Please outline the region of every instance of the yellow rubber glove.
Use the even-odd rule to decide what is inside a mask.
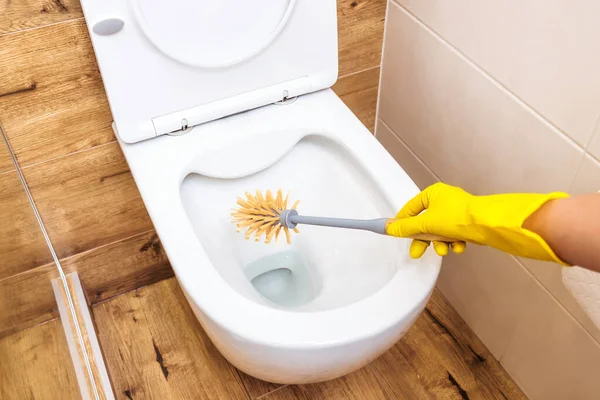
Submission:
[[[450,245],[454,251],[461,254],[465,249],[465,242],[493,247],[507,253],[528,258],[556,262],[562,265],[568,265],[558,258],[554,252],[540,236],[533,232],[523,228],[524,221],[549,200],[568,197],[567,193],[557,192],[546,194],[503,194],[484,196],[474,196],[459,188],[440,183],[436,183],[427,188],[408,202],[396,215],[396,220],[388,225],[387,234],[398,237],[413,237],[420,234],[432,234],[458,240]],[[410,251],[412,258],[420,258],[429,245],[429,241],[413,240]],[[433,242],[436,253],[443,256],[448,253],[448,242]]]

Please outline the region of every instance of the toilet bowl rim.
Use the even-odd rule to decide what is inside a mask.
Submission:
[[[179,194],[180,181],[186,174],[183,169],[174,168],[168,173],[158,170],[144,177],[164,183],[171,183],[170,195],[163,198],[177,217],[170,216],[167,222],[161,212],[161,203],[156,200],[156,196],[145,196],[144,187],[139,186],[143,197],[147,198],[146,204],[182,287],[205,316],[226,332],[252,341],[280,347],[311,348],[359,340],[378,334],[387,327],[399,323],[414,310],[413,306],[427,297],[435,285],[441,261],[438,257],[428,260],[427,272],[419,286],[418,294],[408,299],[408,304],[398,305],[395,312],[378,308],[391,306],[402,297],[389,292],[393,285],[393,279],[383,288],[369,297],[343,307],[316,313],[299,313],[273,309],[253,302],[234,290],[213,267],[191,228],[170,230],[169,225],[189,224]],[[327,112],[334,115],[320,121],[318,130],[306,127],[307,131],[318,132],[343,145],[353,158],[362,164],[377,181],[384,194],[396,204],[417,193],[418,188],[379,143],[335,95],[325,95],[320,102],[317,97],[311,104],[315,113],[323,109],[324,102],[328,107]],[[265,333],[263,328],[252,327],[253,322],[240,323],[234,319],[237,314],[250,314],[264,321],[275,318],[290,324],[289,335]],[[204,287],[191,282],[189,251],[182,251],[187,245],[194,249],[195,259],[204,265],[202,280],[211,283]],[[321,329],[328,325],[338,333],[325,332],[302,335],[295,331],[308,325]],[[395,183],[407,189],[409,195],[401,196],[386,189],[386,184]],[[350,330],[343,332],[334,325],[339,324]],[[361,322],[348,321],[361,314]],[[182,166],[188,161],[180,158],[178,164]],[[173,180],[175,171],[179,174],[178,179]],[[222,292],[214,292],[214,288],[221,288]],[[292,125],[301,121],[301,115],[298,122],[288,121]],[[212,299],[208,292],[216,294]],[[177,219],[184,222],[174,224]],[[177,198],[177,205],[172,204]]]

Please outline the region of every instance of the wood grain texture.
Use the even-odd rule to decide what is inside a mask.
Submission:
[[[88,301],[93,304],[106,300],[110,298],[162,280],[173,276],[173,272],[155,231],[150,231],[60,260],[65,274],[77,272],[85,290]],[[58,271],[53,262],[10,277],[0,281],[0,338],[57,317],[58,313],[50,281],[58,277]]]
[[[285,386],[262,382],[238,371],[249,397],[270,400],[313,399],[526,399],[522,392],[441,294],[436,289],[427,308],[404,338],[382,356],[364,368],[339,379],[317,384]],[[207,379],[189,380],[179,379],[171,381],[171,371],[190,373],[195,364],[218,364],[209,378],[217,384],[231,379],[231,367],[209,342],[174,279],[167,280],[99,304],[93,308],[99,335],[113,380],[117,394],[126,392],[134,398],[136,393],[141,398],[170,398],[175,395],[200,393]],[[169,379],[160,379],[162,368],[167,368]],[[160,352],[161,363],[156,361],[157,350],[153,347],[153,339]]]
[[[2,137],[2,133],[0,130],[0,174],[14,170],[15,168],[7,148]],[[0,128],[1,130],[1,125]]]
[[[369,130],[374,133],[379,80],[379,74],[380,68],[378,67],[347,76],[338,80],[333,89],[336,93]]]
[[[92,310],[107,366],[111,375],[115,395],[120,399],[247,399],[247,394],[237,372],[220,354],[201,328],[177,284],[176,279],[172,278],[112,299],[94,306]]]
[[[3,34],[60,22],[83,17],[81,6],[78,0],[21,0],[17,1],[5,0],[0,0],[0,35]]]
[[[390,350],[371,365],[391,389],[392,398],[482,399],[526,399],[526,397],[494,357],[462,319],[440,292],[436,289],[422,315],[404,337]]]
[[[118,144],[114,142],[106,145],[22,169],[57,254],[61,258],[75,254],[153,229],[153,227]]]
[[[0,174],[0,281],[15,274],[23,272],[51,261],[51,255],[44,240],[43,236],[23,187],[16,171]]]
[[[338,10],[338,36],[339,70],[340,77],[367,69],[379,66],[381,62],[381,55],[387,0],[338,0],[337,4]]]
[[[75,375],[60,320],[55,319],[47,323],[31,328],[0,340],[0,395],[1,399],[76,399],[81,398]]]
[[[111,127],[112,118],[84,20],[78,20],[36,29],[0,36],[0,120],[21,166],[29,165],[113,141],[114,137]]]

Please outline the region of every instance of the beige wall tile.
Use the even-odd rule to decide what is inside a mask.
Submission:
[[[589,153],[594,157],[597,159],[600,159],[600,117],[593,136],[587,148],[588,153]]]
[[[597,72],[600,66],[600,27],[597,16],[600,12],[600,3],[595,1],[573,2],[567,0],[555,1],[536,0],[530,1],[511,0],[490,2],[463,0],[454,1],[434,0],[424,1],[396,0],[510,90],[583,146],[590,136],[600,108],[600,76]]]
[[[596,160],[588,155],[586,155],[582,161],[580,168],[571,186],[570,191],[571,194],[582,194],[600,191],[600,163]]]
[[[561,271],[562,267],[556,264],[534,260],[525,259],[521,259],[522,263],[550,293],[572,314],[574,318],[578,320],[583,327],[600,343],[600,329],[597,328],[577,302],[562,282]]]
[[[526,259],[520,259],[525,266],[541,283],[582,325],[596,340],[600,342],[600,331],[592,322],[567,289],[562,282],[561,271],[561,266],[551,263]],[[600,188],[600,164],[590,156],[586,155],[574,180],[569,191],[572,194],[579,194],[597,192]]]
[[[525,108],[451,49],[431,34],[400,8],[392,4],[388,14],[389,22],[386,35],[386,52],[383,62],[379,115],[410,148],[435,174],[448,183],[458,185],[478,194],[495,192],[567,190],[579,165],[582,155],[581,150]]]
[[[500,360],[503,365],[531,400],[596,399],[600,391],[600,381],[597,376],[600,369],[600,345],[576,322],[574,318],[549,295],[538,283],[530,288],[530,294],[521,305],[522,315],[519,323],[503,356]]]
[[[521,309],[528,296],[529,289],[534,284],[534,280],[514,258],[493,249],[468,244],[466,253],[459,255],[451,254],[445,257],[438,283],[439,288],[445,296],[497,359],[500,358],[504,353],[510,337],[522,314]]]
[[[438,181],[438,180],[426,166],[421,161],[391,130],[383,121],[379,120],[377,126],[376,137],[379,141],[394,158],[421,190]]]

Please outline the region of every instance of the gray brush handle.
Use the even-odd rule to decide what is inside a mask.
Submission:
[[[280,215],[280,221],[282,225],[291,229],[295,228],[297,224],[303,224],[352,229],[365,230],[380,234],[387,234],[385,229],[388,218],[382,218],[367,220],[352,219],[338,218],[320,217],[304,216],[298,215],[297,211],[293,210],[283,210]]]

